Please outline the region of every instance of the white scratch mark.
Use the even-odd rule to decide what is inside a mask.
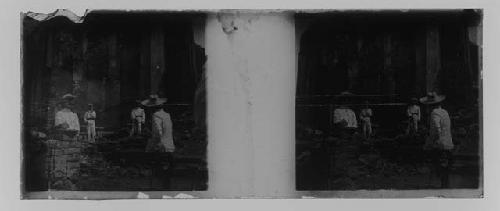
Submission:
[[[149,199],[149,195],[146,194],[142,192],[139,192],[137,196],[137,198],[142,199]]]
[[[314,199],[317,197],[307,196],[303,196],[300,198],[305,199]]]
[[[430,196],[426,197],[423,198],[427,199],[433,199],[446,198],[445,196]]]
[[[182,193],[180,193],[178,194],[173,198],[180,198],[185,199],[192,198],[190,199],[194,198],[196,198],[191,195]]]

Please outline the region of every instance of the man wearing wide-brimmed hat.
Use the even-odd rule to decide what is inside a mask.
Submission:
[[[79,122],[78,115],[71,110],[72,106],[72,103],[75,97],[74,95],[70,94],[65,94],[62,98],[62,102],[60,103],[62,107],[62,109],[55,113],[55,121],[54,125],[56,129],[62,131],[66,135],[71,137],[74,138],[79,134],[80,130],[80,126]]]
[[[160,98],[156,95],[153,94],[147,99],[141,102],[142,105],[152,108],[154,112],[152,116],[152,138],[148,142],[147,151],[156,151],[175,152],[175,146],[173,140],[173,131],[172,127],[173,125],[171,119],[170,114],[166,112],[163,107],[167,100],[166,98]]]
[[[430,106],[432,110],[430,116],[429,134],[425,144],[425,148],[432,150],[433,158],[436,168],[441,179],[441,186],[444,188],[448,187],[448,179],[450,163],[452,154],[451,152],[454,147],[451,134],[451,123],[449,115],[447,111],[441,107],[442,100],[445,100],[445,96],[436,94],[435,92],[429,92],[426,97],[420,98],[420,101],[422,104]]]
[[[427,96],[420,99],[420,102],[425,105],[429,105],[432,110],[430,116],[429,136],[429,140],[428,144],[435,148],[439,148],[445,150],[451,150],[455,147],[452,141],[451,130],[451,123],[449,115],[447,111],[441,107],[441,103],[446,97],[442,95],[438,95],[434,92],[430,92]]]

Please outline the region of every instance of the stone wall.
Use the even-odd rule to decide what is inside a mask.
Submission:
[[[58,140],[53,139],[48,141],[48,150],[47,169],[49,177],[49,189],[74,190],[76,189],[75,182],[79,176],[79,172],[82,153],[83,143],[77,138],[73,138],[63,137]]]

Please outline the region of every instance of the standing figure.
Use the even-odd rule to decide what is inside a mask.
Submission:
[[[55,128],[55,136],[53,140],[48,140],[48,145],[50,152],[50,157],[52,165],[49,165],[48,173],[49,179],[49,188],[73,190],[77,188],[71,180],[77,179],[80,166],[80,159],[81,151],[80,144],[78,141],[80,130],[80,125],[78,115],[72,111],[75,96],[70,94],[63,95],[63,102],[59,103],[62,107],[55,115],[54,130]],[[64,153],[56,155],[56,151],[61,151]]]
[[[326,148],[328,156],[328,187],[331,188],[336,174],[345,170],[345,167],[339,166],[337,160],[338,152],[342,152],[354,144],[353,140],[353,136],[358,126],[355,112],[346,105],[349,103],[348,96],[353,95],[348,92],[342,92],[339,101],[339,106],[334,109],[332,121],[333,125],[333,131],[332,129],[334,140],[327,142],[328,144]]]
[[[142,105],[150,107],[154,110],[152,116],[152,138],[148,142],[146,151],[154,151],[175,152],[175,146],[173,140],[173,125],[171,119],[170,114],[166,112],[163,107],[164,103],[168,100],[165,98],[159,98],[158,95],[151,95],[149,99],[142,101]]]
[[[78,115],[71,110],[73,106],[73,101],[75,96],[71,94],[67,94],[63,96],[63,102],[61,102],[62,109],[55,113],[55,122],[54,124],[55,128],[63,134],[65,138],[69,139],[76,140],[80,131],[80,126],[79,122]]]
[[[451,123],[449,115],[447,111],[441,107],[441,103],[445,98],[445,96],[439,95],[433,92],[420,99],[421,104],[427,105],[431,108],[429,132],[424,148],[431,151],[432,159],[438,174],[441,180],[441,188],[448,188],[449,167],[451,166],[452,156],[452,151],[454,147],[451,134]]]
[[[133,124],[132,126],[131,135],[141,135],[142,133],[142,127],[145,122],[146,116],[144,110],[141,106],[141,101],[137,100],[136,102],[136,106],[131,112],[131,119]]]
[[[418,100],[417,98],[413,98],[411,99],[411,103],[408,107],[407,110],[407,114],[409,121],[409,123],[406,132],[407,135],[411,133],[412,134],[417,134],[418,132],[418,125],[421,118],[420,106],[418,104]]]
[[[361,109],[360,116],[362,130],[364,138],[368,138],[371,137],[372,133],[371,116],[372,118],[373,113],[371,108],[369,108],[369,102],[367,101],[365,101],[365,105],[363,109]]]
[[[348,103],[347,96],[352,95],[348,92],[342,92],[341,94],[341,98],[340,105],[334,110],[333,115],[333,120],[334,130],[344,135],[352,135],[353,132],[357,129],[358,125],[355,112],[346,105]]]
[[[96,117],[96,113],[94,109],[93,108],[93,104],[88,104],[88,110],[84,115],[84,120],[87,124],[87,140],[90,142],[95,142],[96,132],[96,122],[95,124]]]

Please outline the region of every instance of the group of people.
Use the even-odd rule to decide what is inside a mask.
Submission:
[[[442,182],[443,187],[446,187],[448,183],[448,172],[451,160],[451,153],[454,148],[451,132],[451,121],[448,112],[442,108],[442,103],[446,97],[430,91],[426,96],[419,99],[413,97],[406,110],[406,114],[408,118],[408,126],[406,132],[408,134],[416,134],[419,130],[419,123],[421,119],[421,110],[419,104],[428,106],[430,110],[429,121],[429,130],[425,140],[424,149],[430,152],[432,159],[435,163]],[[346,105],[347,100],[349,93],[343,91],[341,105],[333,111],[333,131],[345,138],[354,133],[358,128],[358,123],[355,112]],[[361,125],[361,132],[367,140],[372,134],[372,130],[371,119],[373,115],[373,111],[369,107],[369,103],[365,101],[365,106],[359,111],[359,118]]]
[[[152,112],[151,119],[152,117],[151,137],[148,141],[146,151],[151,151],[174,152],[175,148],[173,137],[172,121],[169,113],[166,112],[164,106],[168,99],[158,97],[158,95],[152,94],[145,100],[136,100],[136,106],[131,112],[130,117],[131,115],[132,126],[130,135],[142,135],[144,126],[146,121],[146,113],[142,106],[150,108]],[[63,134],[66,139],[76,139],[80,133],[80,122],[77,114],[72,109],[75,96],[71,94],[67,94],[62,97],[62,100],[59,105],[61,106],[60,110],[56,112],[55,117],[54,128]],[[93,104],[88,104],[88,109],[84,114],[83,119],[86,125],[87,131],[87,140],[90,142],[96,142],[96,124],[97,114],[93,107]]]
[[[451,129],[450,118],[447,111],[441,107],[441,103],[446,97],[430,91],[426,96],[419,99],[413,97],[406,110],[406,114],[408,119],[408,124],[406,134],[416,134],[419,130],[419,123],[421,119],[421,111],[419,103],[429,106],[431,110],[430,117],[430,121],[429,130],[430,128],[429,138],[436,144],[446,148],[452,148]],[[359,127],[356,113],[347,105],[347,99],[351,94],[347,92],[342,92],[340,100],[340,105],[334,109],[332,119],[334,130],[347,132],[349,134],[354,133],[358,128],[361,128],[361,132],[364,138],[370,138],[373,134],[371,119],[373,116],[373,111],[369,106],[369,102],[365,101],[363,108],[360,109],[359,116],[360,127]]]

